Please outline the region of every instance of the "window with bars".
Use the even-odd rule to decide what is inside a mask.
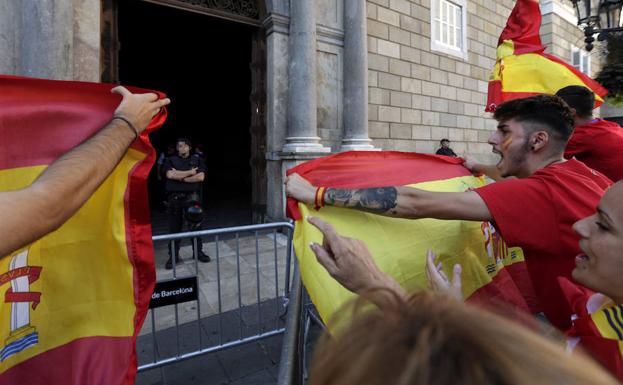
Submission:
[[[467,58],[466,35],[466,11],[465,0],[431,0],[431,49],[455,56]]]
[[[577,47],[572,47],[571,58],[571,64],[577,69],[581,72],[591,77],[591,61],[588,52],[584,50]]]

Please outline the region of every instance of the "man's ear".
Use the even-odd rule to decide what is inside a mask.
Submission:
[[[530,148],[533,152],[537,152],[549,146],[550,142],[550,136],[548,132],[544,131],[536,131],[531,135],[530,142]]]

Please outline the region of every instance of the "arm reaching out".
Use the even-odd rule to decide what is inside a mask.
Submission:
[[[334,279],[347,289],[357,294],[368,290],[381,288],[388,289],[401,296],[405,296],[406,292],[393,278],[380,270],[374,261],[365,243],[359,240],[341,236],[335,231],[332,225],[318,218],[308,216],[308,221],[323,233],[323,245],[312,243],[310,246],[318,261]]]
[[[319,262],[335,280],[347,289],[357,294],[376,289],[387,289],[406,299],[407,293],[398,283],[395,279],[380,270],[374,261],[366,245],[363,241],[346,237],[340,236],[330,224],[316,217],[308,217],[308,222],[318,228],[323,234],[323,241],[322,246],[313,242],[310,246]],[[431,290],[443,293],[462,302],[461,266],[457,264],[453,266],[453,276],[451,282],[441,269],[441,263],[435,264],[435,254],[429,249],[427,256],[426,272]],[[383,298],[371,297],[380,308],[384,307]]]
[[[123,99],[114,113],[113,118],[106,126],[88,140],[66,153],[49,166],[30,186],[20,190],[0,192],[0,210],[3,214],[3,218],[0,222],[0,256],[4,256],[38,239],[59,227],[81,207],[116,166],[138,134],[146,128],[151,120],[162,108],[170,103],[169,98],[161,99],[155,94],[133,94],[124,87],[119,86],[114,88],[111,92],[120,94]]]
[[[424,218],[488,221],[492,219],[490,211],[480,196],[475,191],[459,192],[433,192],[401,186],[387,186],[378,188],[346,189],[327,188],[324,197],[325,204],[340,207],[351,208],[386,216],[415,219]],[[313,204],[317,188],[296,173],[286,177],[286,194],[304,203]]]

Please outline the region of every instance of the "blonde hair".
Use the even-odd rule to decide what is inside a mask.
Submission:
[[[583,354],[568,355],[563,344],[558,344],[507,318],[454,300],[443,295],[426,291],[414,294],[405,300],[392,293],[383,292],[383,310],[361,311],[362,307],[356,306],[356,314],[348,328],[334,338],[325,333],[315,351],[310,374],[310,385],[380,385],[395,384],[450,385],[465,384],[473,385],[566,384],[619,384],[607,372]]]

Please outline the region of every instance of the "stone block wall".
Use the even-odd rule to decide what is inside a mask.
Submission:
[[[491,153],[491,148],[486,142],[496,123],[484,110],[489,76],[495,62],[497,41],[515,2],[511,0],[492,1],[480,0],[467,0],[467,60],[431,50],[430,0],[367,0],[369,68],[369,120],[370,136],[376,146],[386,149],[432,153],[437,149],[441,138],[449,138],[456,153],[474,156],[482,161],[492,161],[498,157]],[[556,10],[544,15],[541,31],[543,43],[548,45],[547,51],[570,62],[572,45],[583,47],[583,34],[568,14],[560,15],[563,10],[574,12],[563,0],[545,0],[541,3],[557,2]],[[593,76],[598,68],[598,54],[592,54]]]
[[[584,36],[581,29],[554,13],[543,14],[542,25],[540,31],[543,45],[546,45],[546,52],[557,56],[567,61],[571,61],[571,51],[573,46],[583,48],[584,46]]]
[[[572,59],[572,47],[584,49],[585,46],[583,30],[578,27],[575,12],[569,1],[561,0],[546,0],[542,2],[542,23],[540,31],[542,42],[546,47],[546,52],[557,56],[570,63]],[[591,72],[589,76],[594,77],[599,72],[601,60],[600,61],[601,44],[595,40],[595,48],[590,52],[591,64]]]
[[[452,141],[451,147],[459,154],[470,154],[484,161],[492,161],[495,157],[486,141],[496,124],[484,110],[489,76],[495,61],[497,40],[514,4],[512,0],[495,1],[467,0],[467,60],[431,50],[430,0],[369,0],[367,6],[368,19],[369,83],[369,120],[370,136],[376,146],[386,149],[432,153],[438,148],[440,139],[447,138]]]

